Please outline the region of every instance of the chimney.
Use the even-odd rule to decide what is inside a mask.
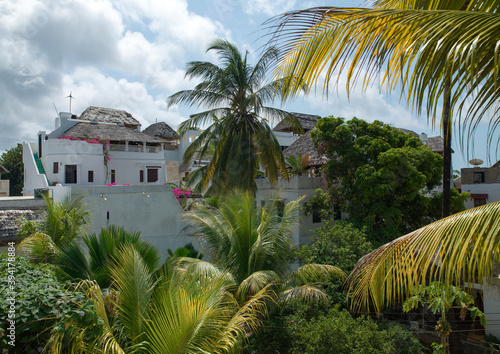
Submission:
[[[419,137],[423,144],[427,146],[428,144],[427,134],[425,133],[421,133],[419,136]]]

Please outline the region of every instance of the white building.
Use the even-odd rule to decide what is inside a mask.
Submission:
[[[44,188],[58,184],[76,186],[97,186],[109,184],[126,185],[160,185],[179,179],[179,162],[181,158],[182,146],[178,141],[139,131],[140,123],[128,113],[124,111],[93,107],[89,107],[80,117],[62,112],[56,120],[56,128],[52,133],[39,132],[37,143],[23,142],[23,160],[25,168],[24,195],[33,195],[36,188]],[[148,128],[150,132],[155,130]]]
[[[500,161],[499,161],[490,167],[484,167],[462,168],[461,171],[461,189],[463,192],[467,192],[471,194],[471,198],[465,203],[466,208],[471,208],[490,203],[500,201]]]

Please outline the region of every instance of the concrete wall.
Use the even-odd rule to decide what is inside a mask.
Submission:
[[[71,187],[71,196],[85,195],[83,201],[90,205],[90,210],[92,214],[92,223],[90,232],[99,232],[102,227],[106,227],[112,224],[122,226],[127,230],[134,231],[141,231],[141,238],[157,247],[162,255],[162,259],[166,259],[168,247],[173,250],[184,245],[189,242],[193,242],[193,239],[186,230],[186,225],[182,220],[182,210],[179,203],[169,186],[152,186],[120,186],[103,186],[93,187],[77,186]]]
[[[32,147],[31,143],[23,142],[23,153],[24,175],[24,180],[23,195],[27,196],[34,195],[34,189],[41,188],[47,188],[48,184],[45,175],[39,173],[34,159]]]
[[[308,201],[314,195],[317,188],[321,188],[325,186],[325,180],[320,177],[294,176],[288,180],[280,178],[275,188],[271,186],[268,179],[257,179],[257,192],[256,197],[258,205],[265,201],[275,197],[276,193],[280,192],[279,197],[286,203],[296,200],[302,196],[306,196],[304,202]],[[300,226],[294,230],[294,240],[295,244],[306,244],[310,242],[310,238],[314,233],[314,229],[322,226],[323,222],[313,223],[312,215],[305,215],[303,211],[300,211]]]
[[[491,334],[500,339],[500,326],[497,325],[500,323],[500,279],[495,278],[491,281],[485,278],[483,281],[483,298],[484,312],[487,319],[486,334]]]
[[[500,183],[478,184],[462,184],[462,191],[467,192],[473,194],[488,194],[488,199],[487,197],[486,203],[490,203],[500,201]],[[469,209],[474,207],[474,200],[475,199],[471,198],[465,202],[465,207]]]
[[[103,152],[103,147],[99,144],[90,144],[84,141],[73,141],[65,139],[50,139],[43,142],[42,148],[43,154],[41,159],[43,163],[48,180],[52,186],[56,183],[65,184],[65,169],[67,165],[77,165],[77,185],[104,185],[105,175]],[[88,171],[93,171],[94,178],[93,182],[88,182]],[[58,163],[58,172],[54,174],[54,163]]]
[[[0,180],[0,197],[4,197],[9,196],[10,192],[9,191],[10,185],[10,181],[8,180]]]
[[[289,146],[299,138],[301,137],[298,135],[293,134],[293,132],[274,132],[275,137],[276,135],[277,140],[282,147],[287,147]]]

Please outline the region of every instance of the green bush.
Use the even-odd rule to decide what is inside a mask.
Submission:
[[[13,260],[8,258],[6,254],[0,254],[0,291],[1,295],[0,300],[0,348],[7,348],[10,353],[38,353],[40,348],[44,347],[51,335],[51,330],[58,322],[60,317],[69,316],[79,316],[82,306],[89,306],[83,293],[66,289],[70,284],[60,282],[55,275],[52,266],[44,264],[31,264],[25,258],[17,257]],[[7,329],[11,326],[10,320],[15,320],[15,348],[8,343],[13,339],[8,337]],[[13,293],[9,287],[14,284],[15,311],[9,312],[12,300],[8,300]],[[11,276],[15,283],[8,283],[9,275]],[[11,317],[13,312],[16,317]]]
[[[333,353],[337,354],[366,353],[422,353],[420,342],[405,328],[395,324],[386,324],[381,329],[373,319],[366,317],[353,318],[348,311],[333,308],[327,311],[322,311],[318,309],[300,309],[288,314],[286,310],[267,321],[252,341],[252,346],[249,350],[258,353],[270,352],[279,353]]]
[[[367,241],[365,231],[353,227],[350,223],[342,222],[336,222],[329,220],[321,227],[315,230],[315,235],[311,237],[311,244],[301,246],[296,252],[296,256],[301,264],[313,263],[334,265],[342,269],[344,272],[349,273],[361,257],[372,251],[372,247],[371,243]]]

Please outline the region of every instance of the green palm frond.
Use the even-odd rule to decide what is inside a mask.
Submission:
[[[248,277],[241,282],[235,295],[240,303],[244,303],[248,298],[253,296],[258,293],[263,289],[267,287],[271,290],[270,285],[274,284],[277,288],[280,282],[280,278],[275,272],[271,271],[255,271]]]
[[[308,304],[317,304],[328,305],[328,299],[326,294],[322,291],[316,287],[312,285],[303,285],[287,290],[283,291],[280,295],[280,300],[282,304],[286,304],[292,300],[297,299],[301,300]]]
[[[154,283],[150,275],[150,270],[139,253],[134,247],[130,245],[118,252],[115,265],[111,267],[110,273],[114,281],[114,286],[118,293],[119,302],[116,305],[119,311],[118,315],[125,328],[130,341],[133,345],[142,343],[144,337],[145,325],[149,317],[147,317],[149,300],[154,287]]]
[[[17,250],[22,256],[28,259],[33,262],[40,263],[52,263],[57,255],[58,250],[57,246],[51,237],[46,234],[39,232],[37,232],[32,235],[26,238],[18,245]]]
[[[87,256],[81,248],[78,242],[74,241],[60,247],[56,257],[55,263],[63,273],[71,279],[76,280],[92,280],[92,272],[90,268]]]
[[[391,242],[377,249],[361,259],[347,279],[348,289],[352,296],[352,309],[365,311],[372,307],[379,313],[387,304],[397,300],[402,301],[413,286],[435,281],[439,281],[449,285],[460,285],[466,282],[475,283],[474,279],[492,279],[495,265],[500,261],[500,201],[459,213],[437,221]]]
[[[443,95],[447,85],[451,84],[451,108],[458,120],[462,137],[471,135],[482,119],[488,117],[490,124],[490,143],[494,129],[498,126],[500,91],[497,78],[500,70],[497,64],[500,50],[498,36],[500,29],[499,2],[495,1],[484,2],[472,1],[467,5],[467,1],[418,1],[411,5],[406,1],[376,1],[379,6],[373,9],[335,8],[323,7],[289,13],[277,18],[272,26],[275,36],[270,43],[276,44],[282,53],[276,77],[297,77],[299,81],[290,81],[284,90],[282,97],[292,97],[300,91],[298,82],[305,82],[309,88],[315,87],[322,75],[327,75],[322,91],[327,94],[332,83],[340,84],[340,73],[347,73],[346,91],[350,92],[359,82],[364,90],[374,83],[390,91],[397,89],[406,94],[403,98],[420,113],[425,110],[434,124],[439,121],[440,105],[439,100]],[[466,8],[467,11],[457,11]]]
[[[286,284],[300,285],[309,284],[319,282],[329,281],[333,279],[345,280],[347,276],[340,268],[331,265],[317,264],[307,264],[302,266],[288,274],[284,280]]]

